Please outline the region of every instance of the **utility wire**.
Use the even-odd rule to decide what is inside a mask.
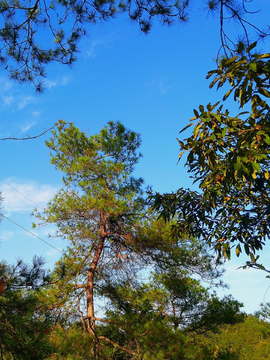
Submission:
[[[45,243],[51,247],[55,249],[61,253],[64,254],[62,251],[52,245],[46,241],[42,239],[33,233],[23,227],[17,223],[7,217],[3,215],[3,219],[4,218],[8,220],[19,227],[35,237]]]
[[[0,182],[1,181],[11,188],[22,196],[33,204],[37,207],[41,209],[42,209],[40,206],[35,203],[30,199],[20,192],[5,181],[4,180],[0,178]]]
[[[269,286],[265,292],[263,300],[263,303],[265,303],[265,299],[268,291],[270,287]]]
[[[58,251],[63,254],[63,252],[46,241],[42,239],[33,233],[23,227],[7,217],[3,215],[2,216],[2,217],[8,220],[14,224],[21,228],[35,237]],[[37,207],[41,209],[43,209],[40,206],[35,203],[30,199],[13,187],[5,181],[4,180],[0,178],[0,182],[1,181],[18,193],[33,204]]]

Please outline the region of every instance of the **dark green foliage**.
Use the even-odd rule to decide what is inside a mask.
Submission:
[[[91,353],[93,341],[89,334],[85,333],[83,330],[81,322],[78,323],[74,322],[67,326],[60,323],[56,326],[54,328],[51,334],[50,338],[54,351],[47,359],[68,360],[93,360],[93,357]]]
[[[44,307],[39,299],[39,290],[45,286],[48,282],[50,277],[43,271],[44,260],[41,258],[34,257],[32,266],[29,266],[20,261],[14,266],[7,265],[5,262],[0,263],[0,345],[1,359],[16,359],[21,360],[26,359],[28,360],[45,359],[53,350],[48,337],[55,320],[51,313]]]

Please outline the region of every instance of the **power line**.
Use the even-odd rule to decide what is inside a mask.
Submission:
[[[17,223],[7,217],[3,215],[3,219],[4,218],[8,220],[19,227],[35,237],[45,243],[51,247],[55,249],[61,253],[64,254],[62,251],[52,245],[46,241],[42,239],[33,233],[23,227]]]
[[[11,188],[22,196],[33,204],[37,207],[41,209],[42,209],[40,206],[35,203],[30,199],[20,192],[5,181],[4,180],[0,178],[1,181]]]
[[[7,217],[3,215],[2,214],[3,218],[5,218],[16,225],[32,235],[38,239],[42,241],[51,247],[55,249],[63,254],[63,252],[46,241],[42,239],[33,233],[23,227]],[[13,187],[5,181],[4,180],[0,178],[1,181],[18,193],[33,204],[37,207],[41,209],[43,209],[40,206],[35,203],[30,199]]]

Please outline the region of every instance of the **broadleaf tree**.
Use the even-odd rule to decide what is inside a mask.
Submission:
[[[270,54],[260,54],[255,51],[256,43],[253,43],[237,56],[221,60],[218,69],[209,72],[208,77],[215,76],[209,87],[216,85],[219,89],[225,84],[230,87],[223,97],[223,102],[232,94],[240,109],[238,114],[234,116],[230,114],[229,110],[223,110],[224,103],[200,105],[198,110],[194,110],[194,116],[189,124],[181,132],[191,127],[194,131],[189,137],[183,140],[178,139],[180,150],[179,160],[185,153],[188,171],[199,186],[199,192],[181,188],[175,193],[154,196],[154,206],[166,218],[177,216],[178,220],[178,227],[181,232],[184,228],[188,236],[195,236],[215,247],[220,256],[230,258],[232,247],[238,256],[244,251],[250,258],[246,265],[266,270],[264,266],[258,262],[259,256],[257,251],[262,250],[269,236],[270,226],[269,220],[270,210],[269,196],[270,186],[269,179],[270,175],[269,100],[270,95],[269,88]]]

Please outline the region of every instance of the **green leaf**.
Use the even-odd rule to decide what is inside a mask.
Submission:
[[[257,59],[261,59],[270,58],[270,53],[264,53],[266,54],[259,55],[258,54]]]
[[[230,58],[224,61],[222,65],[223,65],[223,69],[225,67],[228,67],[228,65],[234,62],[240,57],[238,56],[234,56],[236,57]]]
[[[193,109],[194,115],[197,117],[195,118],[199,118],[199,114],[197,110],[195,109]]]
[[[239,257],[239,256],[242,251],[241,252],[241,247],[239,243],[238,246],[236,248],[236,256]]]
[[[249,245],[245,243],[244,246],[246,254],[249,255],[250,254]]]
[[[250,64],[249,62],[249,67],[252,71],[257,72],[257,66],[256,62],[251,62]]]
[[[255,162],[251,162],[251,164],[254,170],[256,170],[258,172],[262,171],[261,170],[260,164]]]
[[[202,125],[201,124],[197,124],[199,125],[195,126],[194,130],[193,135],[194,140],[196,140],[197,137],[199,132]]]
[[[184,148],[184,142],[177,138],[177,140],[180,146],[180,148]]]
[[[257,42],[258,41],[254,42],[247,47],[246,52],[247,53],[248,53],[253,49],[256,47],[257,43]]]
[[[223,97],[223,101],[225,101],[227,99],[234,89],[232,87],[230,90],[226,92],[226,93]]]
[[[220,78],[216,78],[210,83],[209,88],[211,89],[216,83],[219,79]]]
[[[180,131],[178,132],[180,133],[184,132],[184,131],[193,125],[195,124],[193,123],[191,123],[186,126]]]
[[[270,92],[263,88],[259,88],[258,91],[258,92],[268,98],[270,98]]]
[[[237,160],[235,164],[234,165],[234,169],[238,171],[241,167],[241,159],[238,157],[237,156]]]
[[[203,105],[199,105],[199,109],[201,112],[202,114],[204,111],[204,106]]]
[[[264,139],[267,144],[270,145],[270,139],[269,134],[268,136],[265,132],[264,137]]]

